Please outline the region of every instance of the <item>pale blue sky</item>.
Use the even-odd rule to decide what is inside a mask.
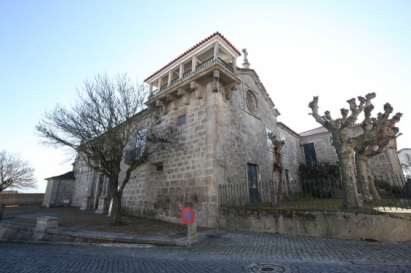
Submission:
[[[278,119],[299,133],[319,126],[308,114],[309,110],[307,106],[313,95],[320,95],[320,111],[330,110],[337,117],[340,108],[347,107],[346,99],[376,91],[375,112],[381,111],[384,103],[389,101],[396,111],[404,112],[404,117],[398,125],[403,135],[398,139],[399,149],[411,146],[411,52],[411,1],[203,1],[38,1],[0,0],[0,148],[20,154],[35,167],[39,183],[38,191],[44,193],[46,182],[42,179],[69,171],[71,167],[63,152],[38,145],[39,140],[34,134],[34,127],[46,109],[51,109],[58,103],[69,105],[75,99],[76,89],[82,86],[83,80],[93,78],[98,72],[113,75],[126,72],[132,77],[142,82],[145,78],[206,37],[217,31],[221,32],[237,49],[248,48],[250,67],[255,69],[281,114]],[[242,64],[241,56],[237,63]]]

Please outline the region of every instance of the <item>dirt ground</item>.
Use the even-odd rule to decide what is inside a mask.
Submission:
[[[123,217],[124,226],[111,226],[109,217],[105,214],[97,214],[92,211],[82,211],[77,208],[69,207],[65,208],[61,207],[53,208],[47,208],[38,205],[34,206],[6,206],[3,215],[3,220],[7,220],[15,223],[36,225],[36,217],[43,216],[54,216],[59,218],[58,223],[59,227],[84,230],[121,233],[142,235],[151,236],[166,236],[172,238],[179,238],[187,236],[187,226],[183,224],[174,224],[158,220],[136,217]],[[197,231],[205,231],[207,228],[198,227]]]

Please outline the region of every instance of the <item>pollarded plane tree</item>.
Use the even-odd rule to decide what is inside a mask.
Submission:
[[[282,155],[281,150],[285,143],[284,140],[279,141],[278,139],[277,141],[277,135],[274,135],[272,132],[268,134],[269,139],[271,140],[274,146],[273,151],[274,160],[273,167],[273,171],[275,175],[277,182],[277,188],[275,193],[273,202],[273,206],[281,206],[282,186],[282,173],[284,169],[284,167],[282,163]]]
[[[376,118],[372,118],[371,114],[374,108],[372,104],[365,106],[364,111],[364,119],[361,125],[363,132],[363,134],[359,136],[359,140],[355,148],[355,159],[357,174],[361,192],[365,201],[380,200],[380,197],[376,188],[372,175],[369,162],[370,158],[371,158],[388,150],[395,148],[390,145],[391,140],[400,136],[398,127],[394,125],[399,122],[402,115],[402,113],[396,113],[391,119],[390,116],[393,111],[393,107],[387,102],[384,106],[384,113],[378,113]]]
[[[371,101],[375,96],[375,93],[370,93],[365,96],[366,97],[358,96],[359,104],[357,105],[355,98],[348,100],[350,110],[344,108],[340,109],[342,117],[337,119],[333,119],[329,111],[326,111],[322,117],[318,112],[318,97],[314,97],[312,102],[309,103],[309,107],[313,111],[309,114],[314,117],[316,121],[330,131],[333,140],[331,144],[335,148],[341,170],[344,198],[344,207],[349,208],[357,208],[362,206],[362,202],[358,196],[357,190],[357,186],[355,178],[355,170],[353,162],[354,154],[354,149],[360,140],[360,137],[350,137],[348,133],[349,128],[353,126],[356,122],[360,113],[363,112],[365,106],[370,105]]]
[[[92,81],[86,81],[83,89],[78,91],[78,97],[76,103],[69,108],[57,105],[52,111],[46,112],[43,118],[36,127],[37,132],[43,140],[43,144],[59,147],[65,147],[76,152],[78,157],[94,170],[107,176],[113,203],[112,202],[111,224],[117,225],[122,224],[121,209],[122,194],[131,177],[131,173],[148,160],[149,156],[159,150],[180,148],[181,135],[179,130],[174,127],[160,125],[151,108],[146,109],[144,104],[147,98],[147,92],[145,86],[132,84],[127,75],[119,75],[115,80],[99,75]],[[122,163],[128,149],[133,152],[126,165]]]

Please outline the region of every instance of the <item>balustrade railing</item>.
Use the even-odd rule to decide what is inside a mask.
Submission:
[[[191,70],[187,70],[187,71],[183,73],[183,79],[184,79],[190,76],[191,75],[191,71],[193,70],[189,69]]]
[[[171,82],[171,86],[172,86],[178,82],[179,77],[174,78]]]
[[[215,57],[212,57],[210,58],[196,66],[196,72],[203,70],[206,67],[212,65],[213,62],[213,58]]]
[[[213,64],[214,57],[212,57],[201,63],[196,66],[196,72],[203,70],[204,68],[209,66]],[[233,67],[220,58],[218,58],[218,62],[224,67],[230,71],[234,73],[234,71]],[[156,96],[159,92],[162,92],[167,90],[168,84],[163,84],[160,88],[153,91],[152,92],[152,96]],[[191,69],[183,73],[182,79],[186,79],[187,78],[191,75],[192,71]],[[175,77],[177,78],[172,79],[170,86],[172,86],[178,83],[179,77]]]
[[[234,73],[234,70],[232,66],[228,64],[223,60],[220,58],[218,58],[220,64],[233,73]]]
[[[159,89],[155,89],[157,90],[152,91],[151,96],[156,96],[159,91]]]
[[[165,84],[161,86],[160,91],[161,92],[167,90],[167,84]]]

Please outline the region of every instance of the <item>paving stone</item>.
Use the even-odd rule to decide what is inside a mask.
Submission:
[[[96,245],[27,243],[0,242],[0,272],[130,272],[251,272],[247,269],[251,264],[272,263],[284,266],[293,272],[411,272],[411,243],[388,243],[353,241],[333,239],[260,233],[232,231],[214,230],[198,234],[204,240],[199,244],[191,248],[172,246],[122,245],[118,246],[107,244]]]

